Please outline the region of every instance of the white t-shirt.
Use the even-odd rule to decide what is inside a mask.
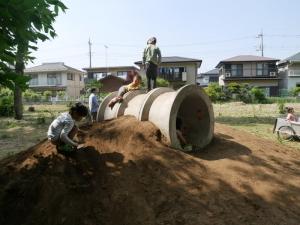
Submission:
[[[47,133],[48,139],[55,141],[59,140],[60,138],[66,143],[73,145],[77,145],[76,143],[71,140],[68,136],[68,135],[74,126],[75,124],[75,122],[71,116],[68,112],[64,112],[66,113],[63,113],[54,120],[50,125]]]

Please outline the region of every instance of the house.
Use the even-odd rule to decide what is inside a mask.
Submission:
[[[137,68],[133,66],[117,66],[113,67],[97,67],[87,68],[83,68],[87,73],[87,82],[91,80],[99,80],[109,75],[111,75],[122,78],[125,80],[131,80],[132,72],[132,71],[137,70]]]
[[[25,69],[24,72],[25,74],[30,76],[32,78],[29,82],[29,88],[30,88],[36,91],[52,91],[52,96],[56,96],[56,91],[65,91],[67,96],[74,98],[78,98],[80,96],[81,92],[84,88],[83,72],[74,68],[70,67],[66,65],[62,62],[57,62],[53,63],[44,63],[40,65]]]
[[[208,86],[209,83],[218,82],[219,80],[219,69],[213,69],[204,73],[201,73],[197,75],[197,85],[204,87]]]
[[[216,67],[219,69],[219,75],[224,77],[224,82],[225,86],[230,83],[234,82],[239,83],[247,83],[251,86],[256,86],[265,89],[266,95],[271,96],[278,96],[279,90],[279,79],[276,64],[279,60],[277,59],[265,57],[249,55],[240,55],[231,58],[220,61]]]
[[[202,61],[203,60],[174,56],[170,57],[162,57],[162,61],[160,65],[159,66],[159,73],[158,77],[160,77],[168,81],[169,81],[171,88],[172,86],[175,90],[176,89],[186,84],[196,84],[196,82],[197,72],[201,65]],[[142,61],[138,61],[134,63],[139,66],[141,69],[142,65]]]
[[[98,80],[102,85],[102,87],[98,90],[103,93],[107,93],[111,92],[118,91],[119,88],[123,85],[127,84],[129,82],[120,77],[112,75],[108,75]]]
[[[279,84],[280,90],[283,95],[288,93],[288,89],[289,90],[296,87],[300,87],[300,52],[296,54],[278,62],[277,64],[278,68],[279,76],[281,79]]]

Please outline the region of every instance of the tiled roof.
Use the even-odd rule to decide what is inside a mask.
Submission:
[[[42,63],[41,65],[28,68],[24,70],[25,73],[29,73],[46,72],[56,72],[67,71],[71,71],[83,73],[83,72],[74,68],[70,67],[66,65],[62,62],[56,62],[54,63]]]
[[[215,68],[217,69],[213,69],[204,73],[200,73],[203,74],[207,75],[214,74],[219,74],[219,69]]]
[[[272,58],[259,56],[247,55],[241,55],[237,56],[220,61],[216,67],[218,68],[221,64],[228,62],[257,62],[274,61],[279,61],[279,59]]]
[[[278,61],[278,65],[294,61],[295,62],[300,62],[300,52],[298,52],[298,53],[287,58],[279,62]]]
[[[175,56],[172,56],[168,57],[162,57],[162,63],[166,63],[181,62],[200,62],[201,64],[202,60],[201,59],[197,59],[182,57]],[[136,64],[142,64],[142,61],[138,61],[136,62],[134,63]]]

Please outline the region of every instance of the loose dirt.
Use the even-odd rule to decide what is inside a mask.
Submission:
[[[300,152],[281,145],[216,123],[215,139],[206,149],[198,153],[189,154],[169,148],[162,143],[158,130],[149,122],[139,122],[132,117],[124,117],[117,119],[88,127],[88,133],[85,137],[85,146],[81,148],[73,156],[65,156],[57,153],[54,147],[46,140],[27,150],[0,162],[0,225],[55,225],[59,224],[74,225],[175,225],[179,224],[200,225],[296,225],[300,225]]]

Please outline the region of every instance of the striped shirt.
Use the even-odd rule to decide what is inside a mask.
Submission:
[[[48,139],[53,141],[57,141],[61,138],[63,142],[73,145],[78,145],[74,142],[69,138],[68,139],[68,135],[74,126],[75,124],[75,122],[71,116],[68,112],[64,112],[66,113],[63,113],[54,120],[50,125],[47,133]]]

